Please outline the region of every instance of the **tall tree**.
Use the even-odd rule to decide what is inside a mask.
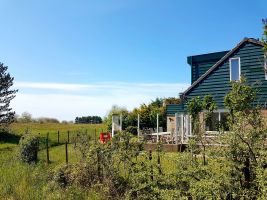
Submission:
[[[4,128],[5,127],[12,122],[13,122],[15,113],[10,107],[10,103],[12,99],[14,99],[16,95],[15,95],[18,90],[11,89],[11,88],[13,85],[14,77],[11,77],[7,70],[9,68],[2,63],[0,63],[0,128]]]
[[[226,143],[230,146],[224,151],[227,159],[232,163],[232,172],[233,170],[232,183],[234,192],[239,195],[246,195],[250,197],[250,199],[257,199],[257,196],[260,195],[259,186],[259,181],[263,175],[261,172],[263,171],[267,161],[266,158],[266,153],[264,145],[266,137],[266,130],[264,126],[264,119],[261,113],[260,107],[252,105],[256,101],[257,90],[251,86],[247,84],[246,79],[242,76],[241,81],[235,82],[231,82],[232,89],[225,97],[225,106],[229,109],[230,113],[229,125],[230,131],[225,137]]]

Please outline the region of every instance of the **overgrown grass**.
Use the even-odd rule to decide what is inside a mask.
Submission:
[[[20,135],[24,134],[27,131],[31,133],[36,134],[40,133],[42,135],[49,133],[57,133],[57,131],[59,131],[63,133],[67,133],[67,131],[70,131],[71,133],[79,131],[82,132],[88,131],[88,133],[94,133],[95,129],[99,132],[103,130],[105,131],[106,129],[104,125],[102,124],[72,124],[52,123],[42,123],[44,124],[38,123],[12,123],[10,127],[11,132]]]
[[[98,138],[100,132],[102,131],[106,131],[106,129],[105,125],[101,124],[71,124],[49,123],[42,123],[44,124],[36,123],[12,123],[9,129],[9,133],[13,133],[7,137],[9,141],[7,141],[7,139],[2,140],[0,135],[0,149],[1,147],[1,143],[9,143],[18,144],[19,139],[22,134],[29,133],[41,137],[41,147],[43,147],[45,142],[45,138],[49,135],[49,146],[53,146],[58,145],[58,131],[59,133],[59,143],[61,144],[65,143],[68,139],[68,131],[69,133],[69,139],[72,143],[73,142],[77,135],[77,134],[86,133],[91,136],[91,138],[97,137]]]
[[[86,133],[91,136],[91,138],[95,137],[95,130],[97,139],[101,130],[105,131],[105,126],[101,124],[96,125],[88,124],[64,124],[48,123],[44,124],[36,123],[15,123],[10,126],[9,133],[0,133],[0,199],[78,199],[103,199],[100,194],[94,191],[89,192],[78,188],[72,187],[67,191],[62,190],[59,188],[55,191],[51,192],[49,188],[49,175],[51,171],[60,166],[65,164],[65,145],[63,145],[67,139],[67,132],[70,131],[70,141],[72,142],[76,135],[82,133]],[[41,148],[43,148],[45,143],[46,134],[49,133],[49,142],[50,164],[46,166],[46,153],[45,149],[41,149],[38,154],[38,164],[32,165],[24,164],[17,159],[17,145],[20,138],[25,132],[39,136],[41,140]],[[69,144],[68,149],[69,163],[79,162],[79,151],[76,151],[73,144]],[[58,139],[58,130],[60,134],[60,144],[57,143]]]

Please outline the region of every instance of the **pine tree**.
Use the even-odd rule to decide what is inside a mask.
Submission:
[[[8,67],[6,65],[5,67],[3,63],[0,63],[0,128],[4,128],[5,127],[12,122],[13,122],[15,113],[10,107],[10,103],[12,99],[14,99],[16,95],[15,95],[18,90],[11,89],[11,88],[13,85],[14,77],[11,77],[9,73],[7,71]]]

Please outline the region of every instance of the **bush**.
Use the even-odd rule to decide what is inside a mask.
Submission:
[[[19,144],[19,157],[21,161],[31,164],[29,163],[36,163],[37,161],[37,157],[39,146],[39,141],[38,137],[30,135],[31,134],[25,134],[25,135],[21,137]]]
[[[135,126],[128,126],[125,130],[125,132],[128,132],[134,135],[137,135],[137,127]]]

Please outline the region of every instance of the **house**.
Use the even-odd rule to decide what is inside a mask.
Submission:
[[[240,76],[243,75],[246,77],[248,83],[252,85],[256,82],[260,82],[259,90],[256,104],[266,108],[267,106],[267,70],[266,57],[264,57],[263,44],[258,40],[250,38],[244,38],[240,43],[235,46],[232,50],[187,57],[187,61],[191,68],[191,86],[180,95],[182,102],[181,104],[177,104],[167,105],[167,131],[176,132],[181,136],[182,140],[187,140],[192,135],[190,118],[187,112],[187,102],[192,98],[198,96],[202,97],[206,95],[211,95],[215,101],[218,109],[214,112],[213,120],[215,124],[219,122],[222,124],[226,121],[226,117],[228,112],[224,105],[224,98],[230,89],[230,81],[235,81],[240,80]],[[209,131],[216,131],[216,125],[209,127]],[[267,115],[267,110],[262,112]]]

